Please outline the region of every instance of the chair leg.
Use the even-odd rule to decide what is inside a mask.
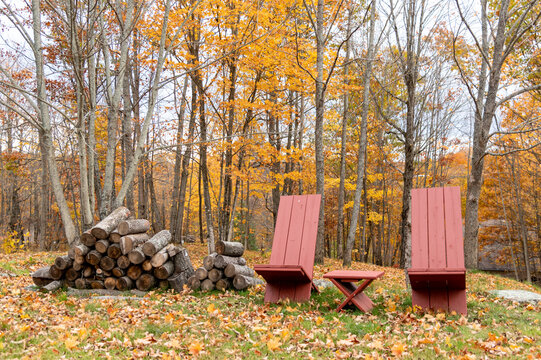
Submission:
[[[464,290],[449,290],[449,310],[451,311],[455,311],[460,314],[467,315],[466,289],[462,289]]]

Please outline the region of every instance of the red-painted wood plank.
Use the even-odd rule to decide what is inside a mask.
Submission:
[[[376,279],[384,275],[384,271],[366,271],[344,270],[335,270],[330,272],[323,275],[324,278],[329,278],[329,279],[333,278],[343,280],[351,280],[372,279]]]
[[[445,229],[444,207],[443,188],[430,188],[428,191],[428,234],[430,243],[429,248],[429,268],[443,268],[447,267],[446,260]]]
[[[284,196],[280,198],[280,202],[277,217],[270,260],[270,264],[283,264],[287,248],[287,244],[290,225],[291,213],[293,202],[293,196]]]
[[[449,306],[448,289],[444,287],[433,288],[431,285],[430,292],[430,308],[435,310],[439,310],[448,311]]]
[[[445,226],[446,240],[447,262],[447,266],[453,268],[464,268],[464,250],[463,245],[462,222],[461,210],[460,191],[460,187],[449,187],[444,189],[445,213]]]
[[[462,314],[467,315],[466,289],[459,290],[455,289],[451,289],[453,290],[449,290],[449,311],[455,311],[458,313]]]
[[[412,189],[412,249],[411,260],[413,268],[429,268],[428,259],[429,245],[428,236],[427,193],[427,189]]]
[[[424,289],[413,289],[412,287],[412,305],[416,306],[415,305],[420,307],[424,309],[428,309],[430,306],[430,291],[428,288]]]
[[[318,220],[321,195],[303,195],[301,196],[283,196],[280,201],[271,256],[270,265],[255,265],[255,269],[267,282],[265,302],[275,302],[281,299],[289,298],[294,301],[305,301],[309,299],[312,286],[313,267]]]
[[[290,222],[290,226],[286,245],[287,247],[283,263],[285,265],[300,265],[299,259],[303,240],[304,222],[305,214],[307,206],[307,196],[293,196],[293,201],[291,209]]]
[[[412,303],[425,308],[442,309],[447,311],[452,310],[465,314],[467,310],[466,299],[466,291],[461,214],[460,191],[458,187],[448,188],[416,189],[412,193],[412,267],[407,271],[412,287]],[[424,228],[428,228],[425,241]],[[426,190],[426,200],[423,196]],[[424,254],[427,249],[429,254]]]
[[[298,263],[305,269],[311,280],[313,276],[313,271],[315,251],[316,245],[318,224],[319,220],[319,214],[321,203],[321,195],[319,194],[306,196],[307,200],[306,212],[305,213],[303,225],[302,243],[298,259]]]

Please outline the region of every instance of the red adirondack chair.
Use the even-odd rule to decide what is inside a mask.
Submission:
[[[297,302],[301,302],[309,300],[312,288],[313,269],[321,196],[320,194],[309,195],[282,196],[280,200],[270,261],[269,265],[255,265],[254,270],[266,280],[265,302],[276,302],[281,299],[290,299]]]
[[[412,289],[412,303],[423,308],[442,309],[446,311],[455,311],[463,314],[467,314],[466,295],[466,272],[464,264],[464,259],[460,191],[460,187],[439,187],[441,188],[418,189],[412,190],[412,239],[411,268],[407,270]]]

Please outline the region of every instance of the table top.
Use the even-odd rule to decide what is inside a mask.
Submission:
[[[376,279],[384,275],[384,271],[367,271],[345,270],[335,270],[330,272],[323,275],[324,278],[338,279],[345,280],[351,280],[372,279]]]

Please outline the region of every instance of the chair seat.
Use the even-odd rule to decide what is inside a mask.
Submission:
[[[269,283],[283,282],[286,283],[308,283],[312,281],[312,280],[304,269],[301,265],[273,265],[267,264],[265,265],[254,265],[254,270],[260,275]]]
[[[458,289],[466,289],[466,270],[458,268],[456,269],[408,269],[408,274],[412,288],[417,290],[430,288],[433,289],[441,288]]]

